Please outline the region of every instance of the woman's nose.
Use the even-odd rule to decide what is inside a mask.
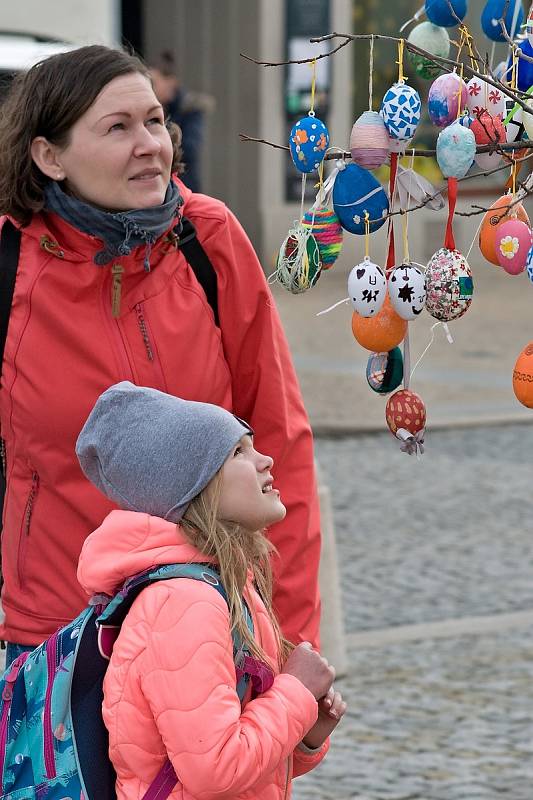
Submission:
[[[161,143],[152,133],[152,132],[143,125],[138,132],[134,151],[136,156],[140,156],[148,154],[150,155],[157,154],[161,149]]]

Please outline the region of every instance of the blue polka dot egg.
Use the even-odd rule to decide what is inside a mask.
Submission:
[[[313,115],[309,115],[297,121],[291,130],[289,144],[292,159],[298,170],[304,173],[308,173],[318,168],[324,158],[329,142],[329,132],[324,123]]]
[[[415,89],[404,83],[397,82],[391,86],[384,96],[382,102],[380,112],[391,139],[391,149],[395,150],[395,143],[405,143],[412,139],[415,133],[421,117],[421,98]]]

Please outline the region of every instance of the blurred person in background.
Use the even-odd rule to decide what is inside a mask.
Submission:
[[[180,128],[182,135],[182,160],[184,164],[184,171],[181,177],[186,186],[194,192],[201,192],[201,164],[202,152],[205,135],[205,116],[214,110],[215,103],[214,98],[207,94],[188,91],[182,86],[177,74],[174,56],[166,49],[150,67],[150,72],[154,91],[165,111],[166,116]]]
[[[3,580],[0,638],[8,642],[7,661],[39,643],[78,614],[87,600],[76,578],[76,565],[84,540],[114,505],[85,480],[73,451],[76,438],[96,398],[111,385],[125,379],[187,399],[220,405],[250,422],[258,449],[271,454],[276,462],[276,479],[288,513],[267,532],[279,554],[273,564],[275,582],[273,602],[285,636],[295,644],[307,640],[317,645],[319,626],[318,570],[320,554],[320,523],[315,481],[312,436],[281,323],[259,261],[241,225],[223,202],[190,191],[177,176],[180,166],[179,128],[165,122],[164,110],[154,94],[148,68],[134,56],[102,46],[88,46],[48,58],[17,77],[0,109],[0,199],[2,254],[7,237],[19,236],[20,252],[2,365],[0,396],[0,443],[6,483],[1,544]],[[191,221],[216,277],[217,312],[180,248],[182,217]]]

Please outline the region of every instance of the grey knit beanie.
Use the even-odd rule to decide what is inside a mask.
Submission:
[[[92,483],[121,508],[148,513],[175,522],[181,518],[191,500],[203,490],[221,467],[242,436],[253,432],[246,424],[222,408],[211,404],[184,400],[150,388],[138,387],[125,381],[109,387],[98,399],[77,440],[76,451],[82,470]]]

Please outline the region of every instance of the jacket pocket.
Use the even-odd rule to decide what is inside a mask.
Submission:
[[[25,564],[31,529],[31,521],[39,490],[39,475],[34,469],[31,474],[31,484],[28,493],[20,531],[17,556],[17,562],[18,580],[20,588],[24,590],[25,584]]]

